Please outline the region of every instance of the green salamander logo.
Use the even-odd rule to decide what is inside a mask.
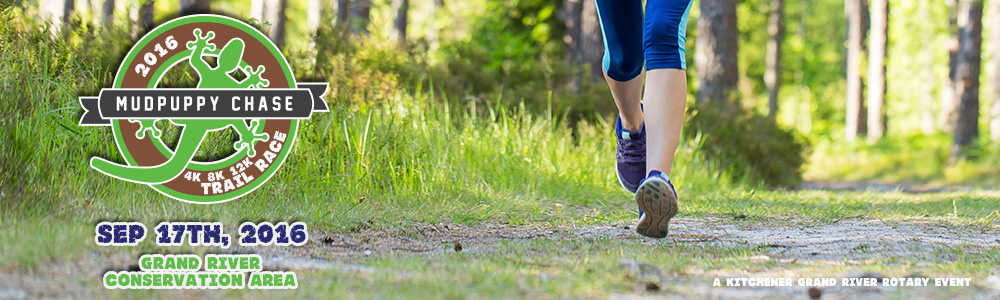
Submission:
[[[122,165],[97,157],[91,159],[90,166],[107,175],[124,180],[145,184],[170,197],[183,201],[197,203],[215,203],[227,201],[247,194],[259,187],[277,172],[293,147],[300,119],[309,119],[313,112],[329,111],[322,97],[328,87],[326,83],[297,83],[287,62],[278,49],[261,33],[244,23],[228,17],[212,15],[196,15],[176,19],[159,26],[141,39],[129,52],[118,70],[112,88],[101,90],[99,97],[79,97],[85,112],[80,121],[80,126],[111,126],[119,150],[128,165]],[[227,157],[208,162],[192,161],[198,151],[231,151],[201,143],[210,132],[224,130],[231,126],[239,136],[232,148],[235,152]],[[196,88],[157,88],[167,70],[185,63],[197,73],[198,83]],[[176,140],[176,146],[171,150],[163,140],[164,135],[157,125],[157,120],[166,120],[182,128]]]

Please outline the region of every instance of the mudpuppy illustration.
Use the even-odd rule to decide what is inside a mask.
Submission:
[[[208,132],[222,130],[231,126],[238,132],[239,140],[232,146],[238,151],[246,151],[249,156],[255,156],[254,144],[259,141],[266,141],[270,138],[267,133],[255,133],[261,130],[260,120],[252,119],[249,125],[242,119],[223,119],[219,120],[201,119],[170,119],[173,124],[184,126],[172,157],[166,162],[157,166],[137,167],[116,164],[102,158],[94,157],[91,161],[92,167],[113,177],[141,183],[154,184],[166,182],[179,176],[187,167]],[[188,61],[198,74],[199,78],[198,88],[263,88],[269,85],[269,81],[260,77],[266,68],[259,66],[255,72],[249,65],[242,69],[238,66],[242,60],[245,43],[237,37],[229,41],[220,51],[214,44],[208,42],[216,36],[211,30],[203,37],[200,29],[194,29],[195,41],[187,43],[186,48],[193,50]],[[141,127],[136,133],[137,138],[142,139],[146,137],[147,132],[153,137],[159,138],[162,133],[156,126],[156,119],[128,120],[139,123]],[[217,55],[218,67],[212,68],[204,59],[204,55]],[[236,70],[244,71],[247,77],[241,82],[228,75]]]

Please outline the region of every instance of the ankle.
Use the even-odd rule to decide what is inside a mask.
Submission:
[[[619,113],[619,117],[622,123],[622,129],[630,131],[639,131],[642,127],[644,121],[641,111],[637,114],[631,114]]]
[[[646,177],[648,178],[650,177],[657,176],[665,178],[668,182],[669,181],[669,177],[667,174],[662,172],[654,169],[649,171]]]

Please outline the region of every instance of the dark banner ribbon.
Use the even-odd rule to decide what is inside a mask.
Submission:
[[[330,111],[322,97],[328,89],[328,83],[296,83],[297,88],[291,89],[103,89],[98,97],[80,97],[79,100],[85,112],[80,121],[80,126],[110,126],[113,119],[305,119],[310,117],[312,113]]]

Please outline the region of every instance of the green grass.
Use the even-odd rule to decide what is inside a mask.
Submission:
[[[570,124],[554,113],[535,114],[520,106],[511,107],[487,100],[463,101],[430,92],[395,90],[383,101],[362,104],[343,98],[329,98],[333,112],[318,115],[302,124],[293,154],[277,175],[255,193],[222,205],[193,205],[171,200],[147,187],[106,177],[87,166],[94,155],[122,162],[108,128],[75,126],[81,112],[75,96],[97,94],[97,87],[107,87],[113,69],[96,59],[66,55],[95,45],[84,38],[50,41],[45,29],[26,29],[7,23],[4,34],[3,68],[0,72],[8,86],[3,91],[0,143],[4,153],[0,161],[2,220],[13,230],[2,233],[9,238],[36,223],[71,224],[76,221],[90,225],[98,220],[135,220],[150,224],[163,219],[214,220],[230,223],[270,220],[304,221],[318,229],[347,230],[362,223],[377,228],[394,228],[416,223],[453,222],[471,224],[488,220],[519,224],[540,223],[554,226],[568,224],[600,224],[630,219],[634,213],[627,193],[619,188],[612,169],[614,148],[608,122]],[[697,156],[697,140],[682,144],[674,174],[679,189],[694,192],[736,189],[728,174],[712,170],[712,165]],[[0,255],[7,262],[32,266],[40,262],[27,251],[10,251]],[[191,77],[182,71],[171,72],[165,80],[181,85]],[[55,241],[63,238],[57,230],[35,237]],[[230,132],[214,136],[215,142],[233,139]]]
[[[504,221],[513,224],[541,224],[547,226],[586,226],[634,222],[635,214],[631,199],[625,194],[586,204],[568,204],[530,199],[496,197],[491,204],[447,201],[427,202],[415,212],[413,206],[402,199],[391,205],[368,200],[359,204],[317,201],[308,201],[291,197],[266,202],[237,200],[232,204],[206,206],[186,204],[152,195],[158,199],[150,200],[138,199],[132,202],[118,201],[115,205],[131,214],[110,212],[110,208],[84,207],[72,209],[75,213],[61,212],[67,217],[21,216],[16,213],[5,213],[0,237],[11,240],[27,237],[40,247],[26,248],[22,245],[1,244],[0,261],[8,265],[30,267],[58,258],[80,254],[78,249],[94,250],[92,231],[93,225],[100,220],[137,220],[150,226],[165,219],[180,220],[220,220],[231,230],[243,220],[299,220],[307,222],[316,231],[346,231],[360,225],[383,229],[408,228],[413,225],[457,222],[475,224],[481,221]],[[993,191],[921,194],[864,192],[788,191],[768,192],[722,192],[684,193],[683,189],[680,217],[720,216],[727,218],[742,214],[748,223],[763,226],[791,226],[829,224],[845,219],[920,220],[951,226],[955,225],[988,228],[1000,219],[997,203],[998,195]],[[502,207],[521,211],[489,212],[489,207]],[[330,215],[311,213],[310,208],[333,211]],[[370,214],[357,213],[360,209]]]
[[[919,135],[907,137],[891,136],[872,144],[862,141],[850,143],[839,140],[823,140],[817,143],[804,176],[807,179],[827,181],[860,181],[901,182],[913,184],[926,184],[934,186],[959,185],[993,187],[1000,183],[1000,171],[995,167],[1000,160],[1000,152],[996,151],[995,143],[984,137],[965,152],[970,156],[961,159],[953,164],[949,164],[952,144],[951,136],[943,134]]]
[[[639,240],[581,239],[577,240],[512,240],[499,243],[493,251],[486,253],[461,253],[451,252],[430,256],[401,255],[364,257],[332,264],[326,271],[299,272],[299,289],[292,291],[226,291],[217,293],[234,298],[280,297],[311,298],[440,298],[455,299],[564,298],[607,298],[612,294],[684,295],[695,296],[698,289],[710,288],[714,277],[740,277],[747,273],[775,277],[837,277],[849,272],[876,272],[888,277],[903,277],[919,274],[924,277],[973,277],[975,283],[996,271],[996,261],[1000,256],[996,249],[984,251],[961,247],[943,251],[955,253],[956,259],[928,266],[913,258],[885,256],[863,261],[786,261],[753,259],[773,252],[757,247],[723,247],[697,243],[644,243]],[[932,288],[928,293],[939,296],[971,297],[983,287],[975,286],[971,288]],[[928,291],[911,288],[901,288],[879,296],[895,299],[904,299],[927,295]],[[165,298],[164,293],[147,291],[110,291],[109,295],[124,298]],[[622,265],[622,258],[649,263],[656,271],[635,274]],[[646,283],[660,282],[662,291],[645,291]],[[669,278],[667,283],[656,279],[655,272]]]

